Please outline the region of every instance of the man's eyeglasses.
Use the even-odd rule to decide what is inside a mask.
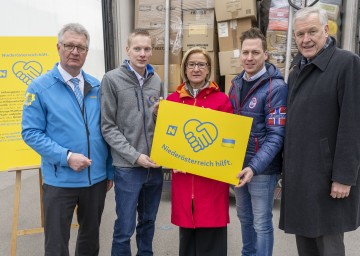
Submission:
[[[208,65],[207,63],[203,62],[197,62],[199,63],[192,62],[188,62],[186,65],[188,69],[194,69],[197,65],[199,69],[205,69]]]
[[[83,46],[77,46],[69,44],[63,44],[65,50],[69,52],[71,52],[76,48],[78,52],[78,53],[83,54],[88,51],[88,48]]]

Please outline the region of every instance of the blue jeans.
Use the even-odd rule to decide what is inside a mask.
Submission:
[[[274,239],[272,218],[273,198],[279,175],[274,174],[272,175],[259,175],[252,178],[251,182],[240,188],[235,188],[237,215],[241,223],[242,239],[243,244],[242,253],[243,256],[272,256]]]
[[[155,228],[155,221],[161,197],[163,178],[161,168],[150,168],[148,169],[140,167],[134,168],[120,168],[116,167],[114,176],[115,188],[116,211],[117,217],[114,228],[111,256],[131,256],[131,252],[130,239],[134,232],[136,227],[136,239],[138,251],[136,255],[143,256],[153,255],[152,244]],[[136,210],[138,214],[137,225],[136,224]]]

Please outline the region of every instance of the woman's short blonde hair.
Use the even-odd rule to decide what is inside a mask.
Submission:
[[[190,48],[184,55],[182,59],[181,66],[181,75],[182,79],[184,82],[188,82],[188,79],[186,73],[186,67],[187,61],[191,54],[199,53],[203,54],[206,59],[208,66],[208,68],[209,72],[206,78],[207,81],[209,81],[211,76],[211,64],[212,66],[211,58],[208,52],[204,49],[200,47],[192,47],[194,48]]]

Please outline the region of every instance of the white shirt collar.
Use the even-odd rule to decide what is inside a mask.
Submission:
[[[72,80],[73,76],[71,76],[68,72],[63,69],[60,63],[58,65],[58,69],[65,82],[68,83],[71,78]],[[84,83],[84,79],[81,72],[75,77],[78,78],[80,80],[80,84],[83,84]]]
[[[265,64],[262,69],[257,73],[253,76],[249,78],[247,78],[245,74],[247,73],[245,71],[244,74],[242,78],[246,81],[250,82],[255,80],[262,76],[262,75],[266,73],[266,69]]]
[[[60,62],[58,65],[58,69],[66,84],[69,85],[72,90],[74,90],[74,86],[72,82],[69,80],[73,78],[70,74],[61,67]],[[84,79],[81,71],[80,73],[75,77],[79,79],[79,86],[80,90],[84,95]]]

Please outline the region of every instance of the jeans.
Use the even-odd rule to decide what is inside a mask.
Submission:
[[[136,239],[138,251],[136,255],[143,256],[153,255],[152,244],[155,228],[155,221],[161,197],[163,178],[161,168],[150,168],[148,169],[140,167],[132,168],[120,168],[116,167],[114,176],[116,209],[117,218],[115,222],[114,229],[111,256],[131,256],[130,239],[134,232],[136,227]],[[136,210],[138,214],[136,226]]]
[[[272,175],[258,175],[253,177],[251,181],[241,188],[235,188],[237,214],[241,224],[242,240],[243,244],[242,253],[243,256],[272,256],[274,239],[272,217],[273,200],[274,190],[275,190],[279,175],[274,174]]]

